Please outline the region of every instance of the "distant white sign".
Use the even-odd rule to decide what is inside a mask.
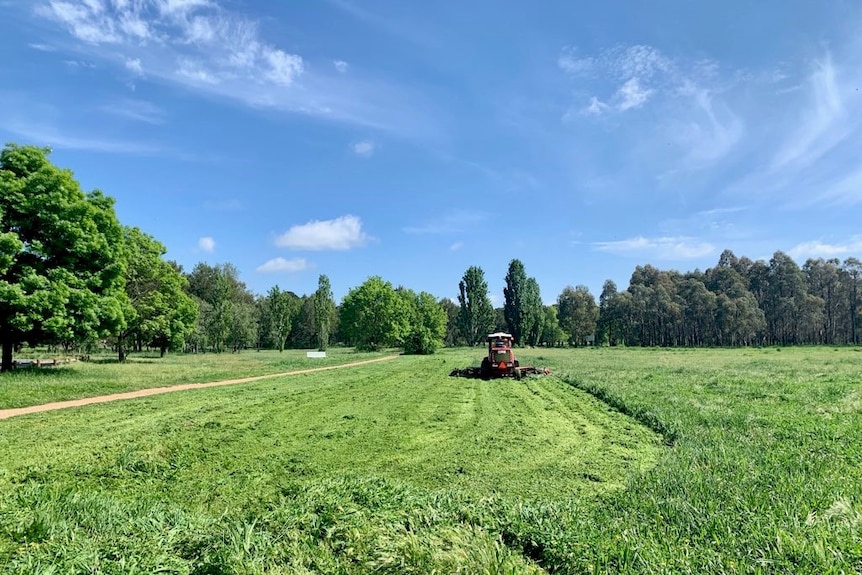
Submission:
[[[310,351],[308,352],[307,353],[307,358],[325,358],[326,356],[326,352],[324,351]]]

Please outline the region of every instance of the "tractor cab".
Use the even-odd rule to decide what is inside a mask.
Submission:
[[[512,349],[514,339],[511,334],[500,332],[488,334],[486,341],[488,344],[488,354],[487,358],[483,359],[482,366],[483,375],[490,377],[496,377],[513,374],[515,369],[519,366]]]

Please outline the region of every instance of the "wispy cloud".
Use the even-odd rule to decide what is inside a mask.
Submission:
[[[638,77],[632,77],[623,84],[618,90],[615,95],[615,100],[618,101],[618,110],[623,111],[641,107],[649,98],[655,90],[642,88]]]
[[[375,150],[375,146],[373,142],[369,140],[364,140],[353,144],[352,149],[356,155],[365,157],[369,157],[373,154]]]
[[[457,210],[441,217],[435,218],[421,225],[408,226],[402,229],[405,232],[411,234],[434,234],[439,235],[459,233],[469,230],[482,223],[488,216],[484,213],[461,210]]]
[[[45,52],[53,52],[57,49],[49,44],[41,43],[31,43],[27,46],[35,50]]]
[[[850,254],[862,254],[862,236],[856,236],[843,243],[835,244],[825,243],[820,240],[814,240],[798,244],[786,252],[795,259],[800,260],[808,258],[830,258],[842,256]]]
[[[276,257],[257,267],[256,271],[260,273],[295,273],[309,269],[311,266],[307,260],[303,258],[286,259],[282,257]]]
[[[370,239],[362,229],[362,222],[358,217],[351,215],[346,215],[330,220],[314,220],[305,224],[293,226],[286,232],[275,239],[276,246],[297,250],[320,251],[324,250],[343,251],[364,246]]]
[[[159,145],[120,139],[104,138],[97,136],[84,135],[80,136],[66,133],[52,126],[36,122],[22,122],[15,120],[4,122],[1,129],[15,135],[15,136],[35,145],[52,147],[62,149],[145,156],[154,156],[166,154],[166,150]]]
[[[780,198],[780,205],[794,209],[806,209],[836,204],[850,205],[862,202],[862,168],[858,165],[859,150],[862,146],[862,100],[859,96],[862,72],[856,63],[862,55],[862,44],[841,50],[839,58],[832,51],[824,51],[809,63],[809,72],[800,90],[786,96],[781,107],[773,112],[773,123],[760,129],[764,134],[758,156],[762,158],[760,165],[737,179],[728,187],[728,194],[739,196],[757,196],[771,199]]]
[[[215,240],[211,237],[208,236],[199,238],[197,245],[199,250],[208,253],[213,253],[215,249],[216,245]]]
[[[664,83],[676,73],[674,63],[654,47],[642,45],[634,45],[626,47],[617,47],[602,52],[595,56],[581,55],[576,49],[569,47],[564,48],[557,60],[558,67],[567,75],[579,81],[586,77],[600,76],[615,82],[617,86],[612,95],[604,100],[612,100],[617,111],[624,112],[642,107],[656,91],[655,87]],[[598,96],[593,95],[588,105],[582,108],[582,113],[589,115],[600,115],[611,107]]]
[[[450,245],[449,250],[454,252],[459,250],[463,248],[464,246],[464,242],[459,241]]]
[[[606,104],[594,96],[590,100],[590,104],[583,111],[584,113],[589,114],[595,116],[599,116],[607,111],[611,107]]]
[[[596,242],[592,244],[596,250],[621,255],[626,255],[665,260],[683,260],[700,258],[712,253],[716,250],[712,244],[688,237],[670,237],[648,238],[640,236],[626,240],[601,242]]]
[[[726,87],[736,81],[733,71],[725,72],[718,62],[708,59],[687,59],[683,57],[670,57],[657,48],[646,45],[619,46],[592,54],[584,54],[566,47],[556,62],[565,77],[570,78],[575,100],[562,117],[567,123],[599,121],[622,136],[622,153],[631,149],[633,164],[645,162],[658,179],[708,167],[724,159],[739,147],[746,132],[746,125],[741,116],[728,105],[724,98]],[[624,124],[609,124],[596,118],[607,116],[612,119],[620,114],[629,116]],[[650,115],[632,114],[641,109],[650,109]]]
[[[835,147],[851,133],[851,127],[845,123],[847,109],[844,104],[842,90],[838,83],[837,72],[832,60],[831,54],[827,52],[823,58],[815,63],[814,69],[809,79],[810,99],[809,107],[805,111],[801,122],[778,151],[773,159],[771,169],[776,171],[788,168],[803,168],[814,162]]]
[[[349,68],[349,64],[345,61],[341,60],[334,60],[333,65],[338,72],[343,74],[347,72]]]
[[[126,69],[130,71],[134,74],[139,76],[143,75],[143,67],[140,58],[130,58],[125,61],[125,65]]]
[[[113,101],[102,105],[98,108],[104,112],[116,116],[132,120],[156,125],[163,124],[166,119],[166,114],[164,110],[149,101],[130,99],[127,98]]]
[[[422,95],[380,80],[344,72],[346,63],[337,60],[332,66],[314,66],[301,55],[281,48],[263,38],[256,22],[216,0],[44,0],[36,7],[36,14],[66,30],[73,41],[72,50],[105,61],[134,76],[167,83],[198,93],[217,96],[257,108],[309,115],[332,121],[351,123],[412,136],[436,133],[441,128],[430,117],[433,108],[425,102]]]
[[[587,56],[586,57],[580,56],[576,48],[572,47],[565,47],[557,60],[558,67],[565,72],[572,75],[580,75],[592,72],[598,63],[595,58]]]

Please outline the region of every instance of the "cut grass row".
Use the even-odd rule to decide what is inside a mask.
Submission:
[[[431,358],[403,358],[362,368],[147,399],[0,422],[0,571],[12,573],[227,573],[857,573],[862,570],[862,355],[854,349],[811,348],[788,350],[547,350],[522,352],[523,361],[551,367],[560,377],[486,382],[445,377],[450,369],[478,362],[479,352],[449,351]]]
[[[94,358],[88,362],[78,362],[54,368],[33,368],[17,370],[0,376],[0,410],[82,398],[188,383],[202,383],[227,379],[279,373],[308,368],[331,366],[383,356],[386,353],[360,353],[344,348],[329,349],[326,358],[308,359],[305,350],[270,351],[214,354],[169,354],[164,357],[133,354],[125,363],[117,363],[114,358]]]

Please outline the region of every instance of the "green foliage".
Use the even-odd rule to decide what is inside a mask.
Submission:
[[[97,191],[84,194],[70,171],[58,168],[48,161],[49,150],[28,146],[7,145],[0,153],[0,335],[3,351],[1,370],[11,369],[12,347],[21,343],[78,343],[90,341],[117,331],[124,325],[122,230],[115,216],[113,199]]]
[[[556,305],[544,306],[544,316],[541,340],[542,344],[550,347],[554,347],[568,341],[570,336],[561,328],[558,319],[558,314]]]
[[[364,351],[374,351],[382,348],[402,345],[410,329],[409,308],[405,300],[395,290],[390,283],[377,276],[372,276],[361,285],[350,290],[342,302],[340,318],[342,336],[346,342]]]
[[[524,285],[523,305],[524,315],[523,334],[526,345],[534,346],[538,344],[541,338],[545,315],[539,285],[535,278],[529,277]]]
[[[136,341],[138,350],[142,345],[153,345],[159,348],[162,354],[168,349],[182,349],[188,335],[192,332],[198,313],[198,307],[185,291],[188,283],[178,266],[162,259],[167,250],[162,244],[139,229],[126,227],[124,233],[125,289],[129,305],[125,314],[127,326],[118,333],[118,351],[120,361],[125,359],[125,342],[129,337]]]
[[[504,298],[504,314],[509,332],[514,338],[515,344],[521,344],[524,337],[524,329],[526,321],[527,311],[524,299],[524,293],[527,277],[523,263],[516,258],[510,261],[507,273],[505,277]]]
[[[448,347],[453,347],[461,345],[466,345],[466,341],[463,337],[459,325],[460,306],[449,298],[442,298],[439,303],[446,313],[447,317],[446,332],[444,340],[444,345]]]
[[[427,292],[416,293],[411,290],[400,290],[400,294],[404,299],[408,311],[410,327],[404,341],[404,353],[422,355],[433,354],[442,344],[446,334],[447,316],[446,311],[436,300],[433,295]]]
[[[202,262],[197,264],[188,277],[190,294],[199,300],[200,313],[195,341],[202,348],[220,352],[228,348],[236,351],[252,345],[257,339],[257,307],[254,297],[239,278],[238,270],[231,263],[212,266]]]
[[[317,338],[318,348],[321,351],[325,351],[328,346],[332,331],[331,329],[335,312],[335,305],[329,277],[322,273],[319,277],[318,288],[314,295],[314,320]]]
[[[269,333],[277,349],[282,353],[290,330],[294,316],[298,313],[300,301],[296,295],[290,292],[283,291],[276,285],[270,289],[267,295],[264,311],[268,319]]]
[[[459,294],[458,299],[460,306],[460,312],[458,318],[458,327],[461,335],[468,345],[472,347],[483,341],[487,335],[494,327],[494,309],[489,298],[487,283],[484,278],[484,272],[480,267],[472,266],[466,270],[462,279],[459,283]]]
[[[599,315],[599,309],[592,294],[586,286],[579,285],[575,289],[567,285],[557,299],[558,314],[560,325],[570,336],[570,343],[577,345],[584,345],[587,336],[596,334],[597,322]]]

